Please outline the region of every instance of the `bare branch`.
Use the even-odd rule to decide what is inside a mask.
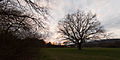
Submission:
[[[94,38],[99,38],[97,34],[96,36],[96,34],[104,33],[103,27],[101,26],[99,21],[97,20],[96,15],[97,14],[93,14],[90,12],[86,13],[78,10],[76,13],[70,14],[67,15],[61,23],[60,21],[60,28],[59,28],[62,33],[66,36],[68,37],[64,37],[67,39],[73,42],[74,43],[79,45],[79,44],[83,43],[87,40],[91,38],[93,39]]]

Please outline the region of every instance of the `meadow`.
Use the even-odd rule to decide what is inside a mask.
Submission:
[[[78,48],[43,48],[41,52],[42,55],[38,57],[38,60],[120,60],[120,48],[84,48],[80,51],[76,49]]]

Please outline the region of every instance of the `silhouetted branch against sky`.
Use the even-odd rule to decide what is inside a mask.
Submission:
[[[63,37],[67,39],[65,40],[69,40],[77,45],[80,50],[81,48],[83,43],[84,43],[88,40],[94,40],[99,39],[99,36],[98,35],[105,32],[104,31],[104,30],[99,21],[96,17],[96,14],[94,14],[91,12],[86,12],[79,10],[74,13],[68,14],[67,14],[62,22],[60,22],[60,24],[59,28],[62,34],[63,32],[63,35],[66,35]]]
[[[53,9],[51,13],[50,13],[54,18],[56,20],[49,20],[52,22],[50,26],[52,26],[50,30],[52,33],[53,31],[53,35],[50,36],[56,36],[59,34],[54,34],[54,32],[57,32],[53,30],[57,29],[56,25],[58,25],[54,22],[61,20],[66,14],[75,12],[77,9],[83,10],[85,11],[89,11],[89,10],[96,13],[97,15],[98,20],[101,22],[101,26],[102,24],[107,32],[105,33],[113,33],[113,38],[120,38],[120,33],[119,35],[120,31],[119,29],[120,27],[120,23],[119,25],[120,21],[119,22],[120,18],[119,16],[120,16],[119,14],[120,12],[119,4],[120,6],[119,2],[120,2],[119,0],[53,0],[55,1],[51,0],[53,1],[51,5],[50,3],[50,7]],[[53,40],[52,38],[51,40]]]
[[[96,13],[97,15],[98,20],[102,23],[100,24],[103,25],[107,32],[114,33],[113,36],[114,34],[114,38],[120,38],[120,29],[119,31],[120,25],[119,27],[120,20],[119,22],[120,18],[119,15],[120,11],[119,4],[120,6],[119,2],[120,2],[119,0],[4,0],[5,1],[13,1],[11,2],[15,1],[17,4],[17,6],[23,6],[25,7],[21,9],[26,10],[27,14],[29,11],[29,13],[33,13],[31,14],[33,15],[29,14],[33,17],[41,17],[39,18],[41,22],[41,20],[46,20],[47,18],[46,16],[47,14],[52,16],[53,18],[54,19],[50,18],[48,20],[50,21],[46,23],[50,24],[49,25],[49,30],[51,33],[51,37],[47,39],[51,40],[55,40],[55,42],[57,37],[54,36],[58,36],[59,38],[59,34],[55,34],[57,33],[57,25],[59,24],[57,24],[59,20],[61,20],[66,14],[75,12],[78,8],[79,9],[87,11],[91,10],[91,11]],[[50,6],[51,11],[49,12],[48,10]],[[47,1],[48,4],[47,5],[45,1]],[[40,8],[42,9],[38,9],[38,7]],[[36,5],[41,5],[39,6]],[[45,16],[44,14],[45,12]],[[37,12],[39,13],[36,13]]]
[[[39,1],[39,4],[37,4],[37,1],[35,2],[34,0],[3,0],[2,3],[8,7],[12,6],[13,7],[18,9],[24,11],[25,14],[28,14],[31,15],[31,17],[35,17],[35,18],[38,18],[42,20],[44,20],[47,19],[46,15],[48,14],[48,9],[47,6],[42,6],[42,5],[41,6]],[[46,2],[47,0],[45,0]],[[41,1],[41,0],[40,1]],[[47,3],[46,4],[47,4]],[[39,23],[39,22],[38,22]]]
[[[19,17],[23,18],[22,17],[24,18],[25,17],[29,19],[26,19],[28,24],[30,24],[33,28],[32,29],[41,34],[41,30],[44,29],[45,29],[45,22],[43,22],[47,20],[47,16],[49,12],[48,13],[48,9],[47,6],[42,6],[42,3],[41,5],[37,3],[39,2],[38,1],[30,0],[4,0],[0,2],[2,8],[2,12],[3,10],[5,14],[1,14],[3,15],[7,14],[6,15],[14,16],[19,18]],[[22,14],[19,14],[19,12],[22,12]],[[18,9],[18,12],[13,11],[16,10],[17,11]],[[48,0],[43,0],[46,1]],[[38,0],[40,1],[42,0]],[[47,2],[46,3],[47,5]],[[7,13],[8,12],[10,13]],[[12,12],[14,13],[11,13]]]
[[[104,33],[104,30],[99,21],[98,19],[97,21],[96,14],[91,14],[93,13],[89,12],[86,13],[79,10],[77,12],[70,14],[66,15],[66,16],[62,22],[60,22],[60,27],[59,27],[61,32],[65,35],[66,35],[65,38],[69,39],[73,42],[76,43],[80,43],[78,42],[83,41],[84,43],[85,40],[96,39],[100,36],[96,35],[99,34]]]

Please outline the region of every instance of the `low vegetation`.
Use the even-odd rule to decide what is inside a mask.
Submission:
[[[0,33],[0,60],[35,60],[36,56],[39,54],[40,57],[41,53],[39,53],[39,52],[45,43],[43,40],[40,40],[36,38],[28,38],[22,39],[18,38],[10,33],[6,34],[8,33]]]

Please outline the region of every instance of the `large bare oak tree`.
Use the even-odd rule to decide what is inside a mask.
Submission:
[[[86,40],[90,40],[95,38],[95,39],[99,37],[98,34],[105,32],[104,31],[104,30],[101,25],[96,16],[96,14],[94,14],[91,12],[85,12],[78,10],[77,12],[70,14],[69,14],[66,16],[65,16],[64,20],[60,21],[60,27],[59,25],[60,30],[64,35],[65,38],[71,41],[76,44],[79,50],[81,50],[82,46],[82,42],[83,44]]]

